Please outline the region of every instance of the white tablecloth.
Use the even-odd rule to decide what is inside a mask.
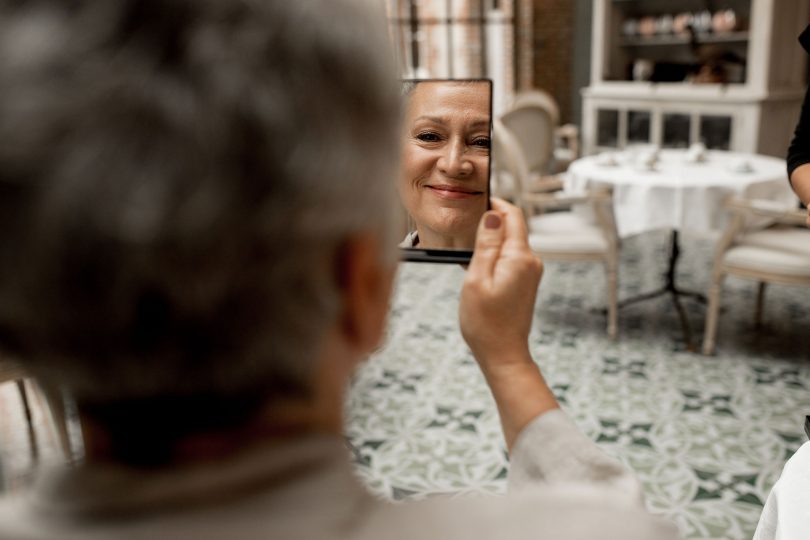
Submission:
[[[660,152],[659,161],[655,170],[644,170],[636,164],[636,157],[630,152],[618,153],[616,157],[617,165],[605,165],[599,156],[588,156],[571,163],[566,180],[566,190],[577,193],[599,185],[609,185],[613,187],[614,210],[619,236],[624,237],[662,228],[707,232],[720,230],[726,224],[726,214],[721,205],[731,195],[773,200],[794,207],[798,202],[788,183],[785,160],[765,156],[717,151],[708,152],[706,162],[689,164],[684,150],[665,150]],[[738,172],[733,168],[743,162],[750,164],[750,172]]]

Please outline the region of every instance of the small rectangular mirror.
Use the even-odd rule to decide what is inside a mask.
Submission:
[[[403,80],[404,116],[402,139],[402,158],[398,186],[398,193],[408,218],[408,226],[400,246],[403,261],[465,263],[472,257],[477,228],[482,216],[490,207],[490,156],[492,121],[492,81],[485,79],[429,80]]]

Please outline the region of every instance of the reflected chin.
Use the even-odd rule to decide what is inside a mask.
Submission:
[[[435,209],[430,214],[422,213],[422,224],[427,226],[435,232],[447,237],[460,239],[470,237],[474,237],[478,224],[485,209],[467,208],[440,207]]]

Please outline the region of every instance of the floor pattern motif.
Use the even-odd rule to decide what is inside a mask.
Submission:
[[[764,327],[753,328],[756,284],[731,278],[725,284],[716,357],[686,353],[677,314],[667,297],[631,306],[620,313],[620,339],[612,343],[606,336],[603,317],[594,308],[603,307],[604,275],[600,266],[581,264],[548,264],[537,303],[530,348],[562,405],[587,435],[634,470],[643,482],[648,508],[673,520],[687,538],[751,538],[764,501],[788,457],[806,440],[802,430],[804,414],[810,411],[810,290],[775,286],[768,289]],[[406,264],[400,270],[387,343],[355,376],[347,405],[347,440],[354,454],[358,475],[380,497],[396,500],[452,495],[504,492],[508,465],[493,399],[457,328],[458,293],[464,270],[454,266]],[[620,298],[657,288],[666,267],[668,243],[665,232],[631,238],[623,242]],[[683,257],[676,276],[681,287],[705,291],[709,280],[712,240],[682,235]],[[687,299],[686,305],[695,335],[702,337],[705,307]]]

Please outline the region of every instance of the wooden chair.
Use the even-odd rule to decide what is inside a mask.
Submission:
[[[806,223],[807,213],[786,207],[772,201],[751,199],[732,199],[725,204],[731,214],[731,220],[717,246],[713,265],[712,278],[708,293],[709,300],[703,346],[703,353],[709,355],[714,353],[722,287],[725,276],[730,275],[755,281],[759,284],[755,314],[755,324],[760,325],[762,318],[766,286],[770,283],[789,285],[810,286],[810,230],[795,227]],[[766,220],[773,225],[766,228],[749,226],[752,220]]]
[[[38,461],[39,455],[39,446],[32,420],[32,416],[28,391],[25,382],[25,375],[22,369],[15,363],[4,358],[0,358],[0,384],[11,382],[15,384],[19,393],[28,430],[29,443],[31,451],[31,457],[34,462]]]
[[[27,423],[32,459],[35,463],[39,458],[39,444],[33,424],[30,397],[26,381],[33,381],[32,389],[42,396],[47,404],[53,425],[66,459],[71,462],[74,457],[68,431],[64,397],[59,390],[43,386],[32,380],[19,363],[5,356],[0,355],[0,384],[7,382],[14,382],[18,389]]]
[[[518,93],[507,110],[501,117],[501,121],[515,136],[523,152],[529,171],[532,183],[548,175],[552,175],[567,170],[569,164],[579,157],[579,129],[571,124],[559,126],[559,110],[556,102],[550,94],[541,90],[531,90]]]
[[[521,147],[512,133],[499,121],[495,121],[493,133],[493,169],[496,174],[509,174],[516,186],[514,201],[523,211],[527,221],[530,247],[546,261],[594,262],[603,264],[606,271],[607,295],[607,333],[613,339],[617,336],[619,242],[612,209],[612,197],[609,190],[594,190],[579,194],[571,194],[560,191],[539,192],[523,189],[528,182],[529,172]],[[594,218],[593,222],[575,211],[558,211],[562,209],[569,209],[575,205],[586,205],[592,208]]]

